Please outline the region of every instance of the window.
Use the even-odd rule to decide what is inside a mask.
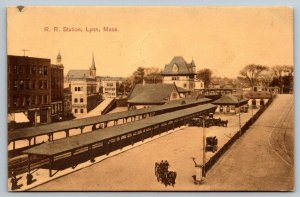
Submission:
[[[30,102],[30,96],[26,96],[26,104],[28,107],[31,103]]]
[[[21,73],[22,75],[23,71],[23,66],[21,64],[19,67],[19,73]]]
[[[44,103],[47,104],[48,102],[48,96],[46,95],[44,95]]]
[[[39,66],[38,69],[38,74],[42,74],[42,66]]]
[[[31,80],[29,80],[31,79],[27,80],[27,89],[31,89]]]
[[[184,82],[184,88],[188,87],[187,86],[186,82],[185,84]]]
[[[13,82],[13,88],[16,89],[18,88],[18,82],[19,81],[15,80]]]
[[[16,73],[17,73],[17,66],[15,64],[13,67],[13,72]]]
[[[13,106],[17,107],[18,105],[18,97],[17,96],[13,96]]]
[[[77,87],[75,87],[75,91],[77,91]]]
[[[35,80],[33,80],[31,85],[33,86],[31,86],[33,90],[34,89],[36,88],[36,84]]]
[[[21,102],[21,106],[25,106],[26,99],[25,95],[24,97],[20,97]]]
[[[43,89],[43,81],[41,80],[39,80],[39,89]]]
[[[172,78],[173,82],[175,80],[179,80],[179,77],[177,76],[173,76]]]
[[[74,102],[77,103],[78,101],[77,97],[76,99],[75,97]]]
[[[42,95],[38,96],[40,97],[39,100],[40,101],[39,104],[43,104],[43,96]]]
[[[44,83],[44,88],[47,88],[48,87],[47,82],[47,80],[45,80]]]
[[[34,64],[32,67],[32,74],[36,74],[36,66]]]
[[[177,98],[177,93],[175,92],[172,93],[172,98],[175,99]]]
[[[78,113],[78,109],[74,109],[74,112],[77,113]]]
[[[20,89],[23,89],[24,87],[24,80],[20,80],[19,85]]]
[[[80,113],[84,113],[84,109],[80,109]]]
[[[82,98],[80,98],[80,103],[83,103],[84,99]]]
[[[44,66],[44,75],[47,75],[48,74],[48,70],[47,66]]]
[[[30,104],[35,105],[36,103],[35,96],[32,96],[32,103]]]

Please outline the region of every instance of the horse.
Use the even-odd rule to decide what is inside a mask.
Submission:
[[[170,185],[172,185],[173,188],[174,186],[176,182],[175,182],[177,175],[178,174],[174,171],[170,171],[167,173],[167,177],[169,178],[167,178],[169,186]]]
[[[155,174],[157,178],[157,181],[160,182],[165,185],[166,188],[168,185],[172,185],[174,187],[177,174],[175,171],[168,171],[168,168],[169,164],[166,160],[166,162],[162,162],[160,163],[156,162],[155,165]]]

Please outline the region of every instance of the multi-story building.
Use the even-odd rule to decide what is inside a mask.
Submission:
[[[63,72],[64,68],[61,62],[61,57],[58,53],[57,65],[51,64],[50,59],[24,56],[20,56],[8,55],[8,107],[9,121],[15,124],[14,126],[19,126],[15,123],[22,123],[26,122],[26,124],[19,124],[20,127],[29,126],[33,126],[38,124],[49,123],[53,120],[58,119],[62,116],[63,112]],[[22,117],[24,120],[18,120],[18,117]]]
[[[92,109],[97,106],[100,102],[101,97],[97,89],[96,72],[96,68],[95,64],[94,57],[93,55],[92,64],[92,65],[89,70],[71,70],[69,71],[67,76],[67,80],[70,84],[71,98],[72,112],[74,116],[79,117],[86,114],[87,113]]]
[[[114,98],[118,96],[119,91],[119,87],[124,80],[124,78],[120,77],[97,77],[97,81],[99,86],[100,92],[101,93],[103,94],[103,97],[108,98]]]
[[[193,60],[192,59],[191,63],[187,63],[181,56],[175,56],[169,64],[166,64],[164,70],[160,73],[163,77],[163,83],[169,84],[174,83],[178,87],[183,88],[191,92],[195,91],[195,84],[196,66]]]
[[[23,114],[23,116],[28,118],[29,126],[35,125],[41,123],[49,123],[51,120],[51,90],[50,86],[51,82],[51,68],[50,59],[30,57],[24,56],[18,56],[8,55],[8,113],[10,117],[10,121],[15,123],[22,122],[27,122],[22,120],[17,120],[15,117],[19,114]]]
[[[77,117],[83,115],[87,113],[96,106],[99,102],[99,95],[96,90],[97,84],[95,80],[90,78],[86,78],[82,78],[72,79],[71,83],[72,101],[72,113]]]
[[[57,121],[61,119],[63,115],[64,105],[63,103],[64,99],[64,72],[63,74],[64,69],[63,65],[61,61],[62,59],[60,53],[59,53],[57,57],[57,61],[56,64],[51,64],[51,115],[52,121]]]

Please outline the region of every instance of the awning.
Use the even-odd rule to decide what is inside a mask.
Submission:
[[[9,114],[8,116],[8,120],[9,122],[14,121],[17,123],[23,123],[30,122],[26,115],[22,112],[18,112],[18,113]]]
[[[248,99],[239,99],[233,95],[223,95],[222,97],[218,99],[213,102],[212,103],[212,104],[219,105],[233,105],[237,107],[239,106],[246,105],[248,103]]]

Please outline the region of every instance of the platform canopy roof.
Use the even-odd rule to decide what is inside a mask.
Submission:
[[[86,133],[79,135],[72,136],[67,138],[59,139],[54,141],[48,142],[42,144],[26,150],[22,153],[36,155],[52,156],[68,152],[77,149],[81,148],[103,141],[103,140],[113,138],[118,136],[125,135],[132,132],[147,128],[166,122],[190,115],[201,112],[206,113],[215,112],[216,106],[212,104],[205,104],[203,105],[197,106],[176,111],[177,112],[172,112],[147,118],[141,120],[102,129],[98,129],[91,132]]]
[[[220,98],[212,102],[213,104],[218,105],[229,105],[240,106],[244,105],[248,103],[248,99],[239,99],[235,96],[230,94],[228,95],[224,95]]]
[[[19,129],[13,130],[8,131],[8,141],[14,141],[18,140],[25,139],[37,136],[50,134],[54,132],[65,131],[71,129],[78,128],[86,126],[120,119],[150,113],[157,113],[161,112],[165,110],[174,109],[184,106],[189,107],[189,106],[198,105],[210,102],[211,100],[207,98],[195,99],[182,99],[170,102],[166,104],[152,107],[115,113],[96,116],[79,119],[60,122],[32,127],[23,128]]]

